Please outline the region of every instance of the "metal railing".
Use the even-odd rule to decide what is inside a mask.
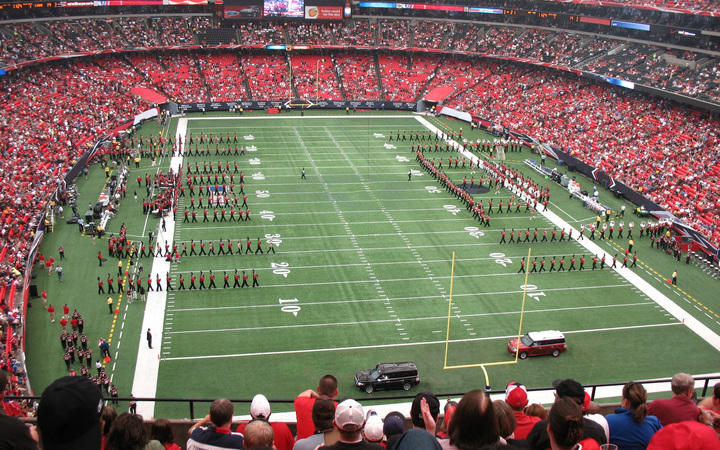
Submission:
[[[141,397],[111,397],[105,396],[105,403],[110,404],[114,401],[127,402],[182,403],[187,404],[190,420],[196,420],[196,404],[211,404],[216,399],[208,398],[163,398]],[[720,382],[720,374],[716,375],[694,377],[695,383],[695,389],[700,399],[712,394],[712,390],[715,383]],[[394,396],[381,396],[367,397],[363,399],[363,404],[378,404],[401,401],[411,402],[416,395],[396,395]],[[626,382],[618,383],[589,384],[583,386],[590,394],[591,398],[595,401],[598,389],[609,388],[616,388],[619,393]],[[671,382],[670,378],[643,380],[636,381],[646,386]],[[461,398],[466,392],[451,392],[449,393],[435,393],[438,398]],[[25,397],[15,396],[7,396],[6,400],[40,400],[41,396],[29,396]],[[239,398],[229,400],[234,404],[246,405],[248,409],[253,399]],[[292,405],[295,399],[267,399],[272,404],[283,404]],[[541,388],[526,388],[530,392],[553,391],[553,387],[543,387]],[[488,394],[504,394],[504,390],[489,390]],[[208,408],[203,408],[200,417],[204,417]]]

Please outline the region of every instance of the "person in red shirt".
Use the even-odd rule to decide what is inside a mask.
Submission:
[[[693,378],[689,374],[683,373],[677,373],[671,380],[671,388],[673,395],[671,399],[656,399],[649,403],[648,409],[648,413],[657,417],[663,426],[678,422],[690,420],[697,420],[701,416],[702,412],[698,407],[691,399],[695,391],[695,383]]]
[[[298,395],[293,404],[296,413],[297,425],[297,440],[311,436],[316,431],[312,419],[312,409],[316,399],[325,396],[333,400],[338,395],[338,380],[332,375],[329,374],[322,377],[317,388],[317,392],[310,389],[304,391]]]
[[[49,315],[51,322],[55,322],[55,309],[51,304],[49,305],[48,306],[47,311],[49,314]]]
[[[287,424],[283,422],[269,422],[269,418],[271,414],[270,404],[265,396],[261,394],[257,394],[253,399],[250,408],[250,415],[254,421],[257,420],[267,422],[270,424],[273,430],[273,440],[274,448],[278,450],[292,450],[295,440]],[[245,434],[246,423],[238,425],[237,432]]]
[[[245,271],[242,271],[242,277],[243,281],[241,286],[239,287],[243,288],[246,286],[250,287],[249,286],[248,281],[248,277]]]
[[[527,391],[524,385],[517,382],[512,382],[507,385],[505,402],[512,408],[517,422],[517,426],[514,434],[516,439],[526,439],[530,431],[535,424],[541,420],[540,417],[528,416],[523,412],[528,403]]]

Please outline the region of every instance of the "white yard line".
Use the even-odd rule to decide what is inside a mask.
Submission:
[[[233,358],[255,356],[280,355],[285,355],[315,353],[322,353],[340,351],[387,348],[396,348],[410,346],[445,345],[445,339],[437,341],[411,342],[404,343],[384,344],[379,345],[375,344],[360,346],[329,348],[320,348],[293,350],[274,351],[266,352],[252,352],[229,354],[201,355],[195,356],[173,357],[164,358],[169,361],[206,359]],[[575,331],[571,333],[588,333],[610,331],[643,329],[648,328],[660,328],[681,325],[680,323],[662,323],[658,324],[641,325],[622,327],[615,327],[581,330]],[[507,335],[505,336],[493,336],[450,340],[451,343],[473,342],[495,340],[504,340],[518,337],[515,335]]]

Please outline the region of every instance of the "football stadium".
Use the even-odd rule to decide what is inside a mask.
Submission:
[[[720,448],[720,265],[720,6],[716,1],[466,0],[401,4],[334,0],[219,0],[0,2],[0,87],[3,93],[0,140],[2,180],[1,382],[4,389],[0,431],[15,448],[142,449],[272,448],[453,449],[496,448]]]

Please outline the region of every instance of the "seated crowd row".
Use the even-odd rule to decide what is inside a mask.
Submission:
[[[659,45],[643,44],[558,30],[531,29],[473,23],[446,23],[441,21],[373,20],[358,19],[340,25],[316,23],[261,23],[231,22],[232,28],[222,29],[236,38],[223,44],[258,45],[354,45],[401,48],[416,47],[453,52],[475,52],[509,58],[520,58],[628,80],[712,102],[720,102],[718,89],[720,63],[712,55],[664,48]],[[11,65],[48,57],[80,52],[167,46],[177,47],[206,44],[206,31],[225,25],[203,17],[128,18],[121,17],[112,19],[86,19],[9,24],[0,27],[1,40],[0,65]],[[413,92],[387,99],[412,102]],[[207,97],[204,93],[200,98],[187,98],[188,102]]]
[[[642,384],[632,381],[623,386],[620,407],[610,414],[599,414],[599,408],[580,383],[572,379],[559,379],[554,382],[555,398],[549,411],[539,404],[529,404],[527,389],[521,383],[509,382],[504,396],[493,401],[486,391],[478,389],[468,392],[458,402],[448,399],[443,406],[437,396],[428,391],[417,394],[408,412],[394,411],[382,417],[351,398],[339,398],[336,378],[329,374],[321,378],[317,390],[305,390],[293,402],[298,425],[296,437],[285,422],[270,422],[271,406],[262,393],[255,396],[250,406],[251,421],[242,423],[233,431],[234,406],[228,399],[219,399],[211,403],[209,414],[189,428],[187,442],[180,436],[174,437],[168,419],[155,419],[149,435],[140,416],[136,415],[133,407],[119,415],[112,406],[102,407],[102,396],[95,385],[84,377],[63,377],[52,383],[43,393],[37,412],[38,427],[29,428],[17,419],[0,416],[5,438],[14,443],[16,449],[37,449],[40,441],[45,450],[73,448],[112,450],[180,450],[179,442],[188,450],[225,449],[324,450],[478,450],[482,449],[583,450],[617,449],[680,450],[715,450],[720,448],[720,383],[715,385],[712,396],[697,404],[693,377],[679,372],[671,380],[672,397],[647,401],[647,392]],[[7,373],[0,373],[0,383],[7,382]]]

